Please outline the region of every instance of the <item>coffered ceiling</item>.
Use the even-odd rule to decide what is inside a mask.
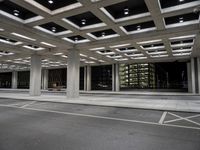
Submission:
[[[0,0],[0,64],[8,69],[18,68],[29,68],[30,64],[30,58],[31,54],[36,53],[42,55],[42,67],[66,67],[67,63],[67,50],[80,49],[80,59],[81,65],[93,65],[117,63],[159,62],[172,61],[187,61],[191,57],[200,57],[200,20],[199,16],[200,2],[199,0],[107,0],[69,0],[65,1],[61,0]]]

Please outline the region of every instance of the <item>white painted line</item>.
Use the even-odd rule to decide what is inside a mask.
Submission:
[[[200,124],[194,121],[188,119],[175,114],[169,112],[169,114],[170,114],[176,117],[182,119],[180,120],[184,120],[190,122],[199,126],[200,126]]]
[[[164,123],[169,123],[182,120],[182,118],[177,118],[179,119],[167,120],[169,121],[164,121]],[[193,118],[200,117],[200,114],[197,114],[197,115],[186,117],[183,118],[189,119]]]
[[[159,124],[163,124],[164,121],[167,114],[166,110],[165,113],[164,111],[159,121]]]
[[[24,108],[32,104],[36,103],[36,101],[32,101],[32,102],[26,104],[20,107],[20,108]]]
[[[0,104],[0,107],[4,107],[15,108],[20,108],[16,106],[16,103],[15,105],[13,104],[10,105]]]
[[[0,105],[0,107],[8,107],[20,109],[26,110],[30,110],[42,112],[53,113],[59,114],[70,115],[74,116],[87,117],[91,118],[104,119],[108,120],[121,121],[123,122],[138,123],[152,125],[162,126],[173,127],[180,128],[184,128],[191,129],[200,130],[200,127],[193,127],[185,126],[177,125],[165,124],[161,124],[153,122],[140,121],[136,120],[124,119],[121,118],[107,117],[102,116],[90,115],[76,113],[64,112],[60,111],[48,110],[43,109],[29,108],[25,107],[27,108],[22,108],[14,106],[12,106]]]
[[[3,104],[1,105],[10,106],[16,106],[21,103],[14,103],[12,104]]]
[[[200,130],[200,127],[196,127],[186,126],[177,125],[169,124],[163,124],[163,126],[173,127],[182,128],[191,129]]]
[[[35,108],[23,108],[21,109],[31,110],[43,112],[53,113],[62,114],[75,116],[88,117],[92,118],[105,119],[110,120],[121,121],[128,122],[141,123],[145,124],[158,125],[158,123],[151,122],[141,121],[135,120],[125,119],[119,118],[107,117],[103,116],[91,115],[76,113],[65,112],[52,110],[39,109]]]

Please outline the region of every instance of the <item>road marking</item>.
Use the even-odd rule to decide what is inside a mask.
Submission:
[[[176,119],[165,121],[163,122],[165,123],[169,123],[182,120],[182,118],[178,118]],[[193,118],[200,117],[200,114],[197,114],[197,115],[186,117],[183,118],[189,119]]]
[[[167,114],[166,110],[165,113],[164,111],[159,121],[159,124],[163,124],[164,121]]]
[[[3,104],[1,105],[10,106],[16,106],[16,108],[19,103],[14,103],[12,104]]]
[[[35,103],[36,103],[36,101],[32,101],[32,102],[25,104],[24,105],[19,107],[20,108],[24,108]]]
[[[184,126],[179,125],[165,124],[161,124],[154,122],[150,122],[134,120],[118,118],[110,117],[99,116],[93,115],[89,115],[77,113],[64,112],[60,111],[49,110],[33,108],[28,108],[26,107],[22,108],[14,106],[5,105],[1,105],[0,103],[0,107],[7,107],[21,109],[26,110],[30,110],[42,112],[52,113],[68,115],[84,117],[94,118],[101,119],[111,120],[118,121],[134,123],[138,123],[151,125],[164,126],[170,127],[183,128],[191,129],[200,130],[200,127],[196,127]]]
[[[169,112],[169,114],[178,118],[182,120],[184,120],[190,122],[199,126],[200,126],[200,124],[196,122],[186,118],[187,117],[182,117],[173,113]]]

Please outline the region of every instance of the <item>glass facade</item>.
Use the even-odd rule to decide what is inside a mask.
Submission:
[[[137,88],[141,89],[148,88],[154,88],[155,86],[155,66],[152,64],[121,64],[120,67],[119,71],[120,79],[120,88],[123,89],[133,89]]]
[[[105,65],[103,66],[92,66],[91,69],[91,84],[92,82],[91,89],[94,90],[112,90],[112,65]]]
[[[186,62],[170,62],[166,63],[154,63],[132,64],[120,64],[119,67],[120,90],[143,89],[157,89],[155,90],[162,89],[174,89],[183,90],[187,91],[188,87],[187,71],[187,67]],[[91,66],[91,90],[112,90],[112,65],[105,65],[101,66]],[[66,67],[61,69],[49,69],[48,78],[48,88],[66,88],[67,81],[67,71]],[[30,71],[18,71],[18,79],[17,88],[22,89],[28,89],[30,80]],[[5,73],[0,73],[0,88],[11,88],[12,84],[12,72]],[[84,90],[84,67],[80,67],[80,90]]]
[[[29,88],[30,80],[30,71],[19,71],[18,74],[18,79],[17,88],[22,89],[28,89]]]
[[[11,88],[12,84],[12,72],[7,72],[5,73],[1,73],[0,76],[0,88]]]
[[[187,67],[185,61],[184,63],[176,62],[172,62],[170,63],[155,63],[135,64],[122,64],[121,63],[119,71],[120,70],[119,74],[120,76],[120,87],[122,90],[125,89],[172,89],[176,89],[187,90]]]
[[[66,80],[67,74],[66,76],[67,70],[66,68],[61,68],[63,69],[49,69],[48,78],[48,88],[56,88],[54,87],[66,88]]]
[[[84,67],[81,67],[80,70],[80,81],[79,86],[80,84],[80,90],[84,90]]]
[[[67,84],[67,68],[64,68],[60,69],[49,69],[48,78],[48,88],[53,88],[57,87],[62,88],[66,88]],[[80,90],[83,90],[84,88],[84,69],[82,66],[80,69]]]
[[[188,85],[187,84],[187,66],[185,62],[175,62],[171,63],[156,63],[155,66],[156,73],[155,71],[156,77],[156,87],[160,89],[187,89]]]

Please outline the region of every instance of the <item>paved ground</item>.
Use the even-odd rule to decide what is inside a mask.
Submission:
[[[144,109],[163,110],[174,111],[195,112],[200,113],[200,96],[198,95],[193,95],[184,93],[182,96],[179,92],[177,95],[167,95],[167,93],[164,93],[164,95],[159,95],[161,93],[157,91],[158,95],[153,95],[147,93],[143,95],[141,94],[137,95],[131,94],[120,94],[122,95],[106,93],[85,94],[81,94],[79,98],[75,99],[70,99],[66,97],[66,93],[60,92],[62,93],[58,93],[52,92],[44,93],[40,96],[29,96],[28,91],[24,92],[19,91],[21,90],[13,91],[5,90],[1,91],[0,89],[0,98],[19,99],[21,99],[35,101],[59,102],[65,103],[82,104],[104,106],[122,107],[127,108],[140,108]]]
[[[200,150],[200,114],[194,113],[173,112],[123,108],[107,107],[103,107],[83,105],[56,103],[6,99],[0,99],[0,150]]]
[[[138,90],[124,91],[115,92],[117,91],[96,90],[86,91],[80,90],[80,95],[92,95],[90,94],[100,95],[104,94],[112,96],[114,95],[118,96],[119,95],[125,96],[123,95],[130,96],[142,96],[140,97],[147,96],[156,96],[154,97],[163,96],[195,96],[200,95],[200,94],[197,94],[185,92],[180,92],[176,91],[172,92],[168,91],[153,91],[149,90],[149,92],[147,89],[143,90],[137,89]],[[18,89],[4,88],[0,88],[0,94],[1,92],[14,93],[28,93],[29,91],[29,89]],[[61,91],[56,91],[42,90],[40,91],[44,94],[51,94],[56,95],[54,94],[62,95],[66,95],[66,89],[61,89]]]

